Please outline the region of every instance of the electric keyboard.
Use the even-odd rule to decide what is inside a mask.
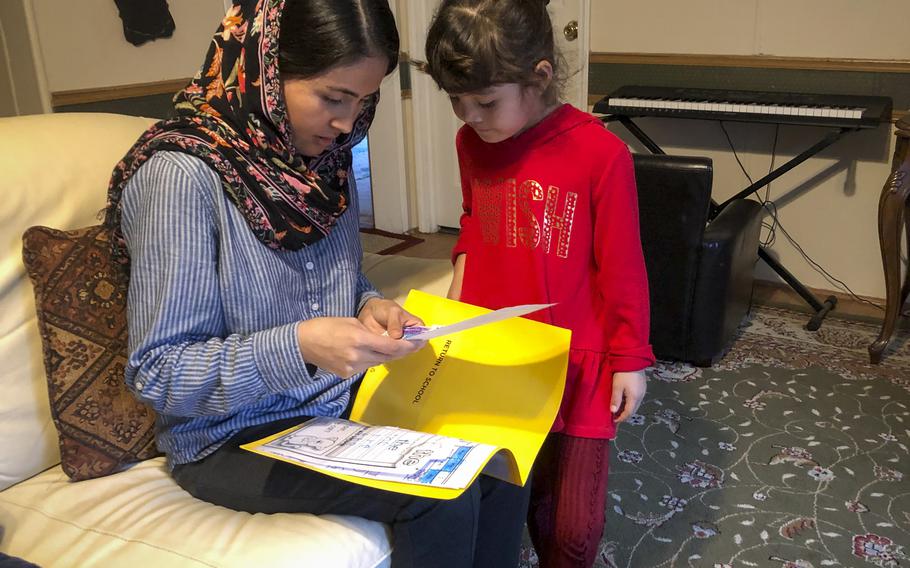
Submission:
[[[623,86],[596,103],[593,112],[618,117],[667,117],[808,125],[844,128],[874,128],[880,123],[891,119],[892,101],[890,97],[793,93],[637,86]]]

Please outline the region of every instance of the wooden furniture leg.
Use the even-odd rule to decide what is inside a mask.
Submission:
[[[910,118],[904,118],[896,124],[897,141],[892,164],[892,172],[882,190],[879,205],[879,236],[886,287],[886,303],[884,320],[879,337],[868,347],[871,363],[880,363],[883,352],[889,343],[901,314],[901,310],[910,292],[910,269],[901,285],[901,240],[905,237],[910,249]]]

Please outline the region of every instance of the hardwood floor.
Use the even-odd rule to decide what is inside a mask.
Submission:
[[[826,317],[844,320],[881,324],[884,316],[884,300],[879,298],[863,298],[864,302],[845,293],[812,288],[811,290],[821,302],[830,295],[837,297],[837,305]],[[783,308],[811,314],[812,310],[809,306],[797,293],[784,283],[756,280],[752,299],[755,304]],[[898,329],[910,329],[910,317],[903,317],[898,322]],[[905,316],[910,316],[910,305],[904,309]]]
[[[403,256],[407,256],[419,258],[431,258],[446,259],[450,258],[451,252],[457,240],[457,234],[440,232],[434,233],[422,233],[415,231],[410,231],[409,234],[424,240],[424,242],[408,248],[400,253]]]

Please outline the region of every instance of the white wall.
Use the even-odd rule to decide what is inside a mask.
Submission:
[[[57,92],[154,82],[190,77],[194,75],[203,59],[210,41],[224,14],[224,0],[170,0],[168,4],[176,26],[173,36],[149,42],[137,47],[127,42],[123,34],[122,23],[114,0],[30,0],[33,5],[40,46],[44,62],[48,88],[51,93]]]
[[[646,3],[594,0],[592,4],[592,51],[785,56],[876,59],[910,59],[910,35],[906,31],[906,0],[879,0],[873,3],[848,0],[739,0],[733,3],[726,0],[656,0]],[[885,294],[877,231],[877,209],[880,190],[889,174],[894,141],[893,130],[888,124],[876,130],[850,134],[819,155],[784,175],[772,185],[771,198],[778,202],[780,219],[786,229],[813,259],[859,294],[882,299]],[[750,185],[733,157],[718,123],[707,120],[639,120],[639,124],[670,154],[706,155],[714,159],[714,194],[719,201]],[[774,126],[730,123],[726,125],[746,169],[755,181],[769,171]],[[771,252],[807,286],[832,290],[839,288],[810,266],[780,232]],[[782,126],[775,163],[780,164],[817,142],[827,130],[807,127]],[[639,151],[646,151],[619,125],[612,128]],[[761,262],[758,277],[770,280],[779,279]]]
[[[878,59],[910,59],[909,7],[906,0],[761,0],[757,12],[756,53],[815,57]]]
[[[0,56],[4,61],[0,65],[0,80],[6,84],[0,91],[5,91],[0,97],[0,114],[6,115],[43,113],[49,111],[49,99],[45,86],[43,69],[37,51],[37,38],[31,6],[28,0],[0,0],[0,34],[2,41]]]
[[[648,2],[621,2],[613,0],[592,0],[591,48],[593,52],[689,53],[737,55],[759,55],[875,59],[910,59],[910,36],[907,32],[908,9],[906,0],[746,0],[652,0]]]
[[[2,15],[0,15],[0,117],[7,116],[13,116],[17,114],[16,108],[17,106],[12,84],[6,45],[3,29],[3,24]]]

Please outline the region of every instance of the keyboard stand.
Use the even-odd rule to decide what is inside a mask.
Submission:
[[[711,209],[708,217],[713,219],[728,205],[736,200],[749,196],[836,142],[846,134],[860,129],[857,128],[841,127],[836,131],[832,132],[823,137],[820,141],[733,196],[721,203],[711,200]],[[821,301],[776,259],[771,256],[764,246],[760,245],[758,253],[768,266],[773,270],[795,291],[801,296],[815,312],[806,325],[806,329],[812,331],[818,330],[827,314],[836,307],[837,298],[832,295]],[[600,119],[605,123],[619,121],[632,134],[653,154],[666,154],[629,116],[606,115]]]

